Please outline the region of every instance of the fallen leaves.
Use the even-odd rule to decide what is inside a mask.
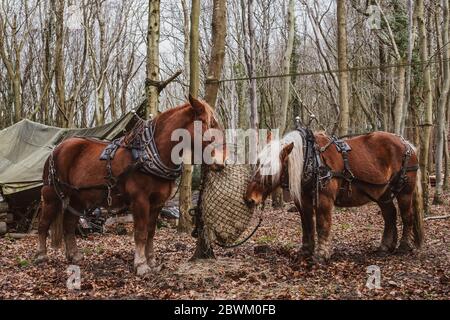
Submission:
[[[137,278],[133,271],[133,250],[132,225],[127,223],[120,234],[90,235],[86,238],[76,240],[85,259],[80,263],[81,275],[81,290],[70,291],[66,288],[67,268],[63,252],[49,249],[49,263],[38,265],[32,264],[32,256],[37,246],[37,238],[14,239],[0,238],[0,299],[102,299],[106,298],[125,299],[350,299],[450,299],[449,247],[450,223],[444,219],[425,221],[426,241],[424,247],[416,253],[380,257],[374,252],[380,241],[383,227],[383,221],[376,206],[371,205],[352,209],[339,209],[333,216],[332,238],[333,256],[328,263],[321,265],[298,259],[298,251],[301,241],[301,227],[298,213],[281,210],[265,210],[263,224],[251,240],[239,247],[231,249],[215,248],[217,260],[189,262],[195,247],[195,240],[186,234],[180,234],[173,228],[163,227],[156,232],[155,250],[162,269],[147,279]],[[381,289],[370,290],[365,286],[367,279],[366,267],[377,264],[381,270]],[[431,206],[437,215],[443,208]]]

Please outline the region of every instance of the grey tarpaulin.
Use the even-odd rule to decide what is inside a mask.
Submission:
[[[49,155],[53,147],[66,138],[75,136],[94,137],[101,139],[111,140],[122,135],[125,130],[129,130],[135,123],[137,119],[134,113],[130,112],[115,121],[98,127],[83,129],[66,129],[44,125],[25,119],[11,126],[0,131],[0,187],[3,194],[8,195],[34,188],[42,185],[42,173],[45,161]]]

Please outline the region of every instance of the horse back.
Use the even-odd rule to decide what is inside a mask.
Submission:
[[[106,166],[106,162],[99,159],[102,152],[108,143],[99,140],[87,139],[74,137],[63,141],[53,152],[53,156],[55,165],[59,178],[68,183],[75,185],[97,184],[104,183],[107,173]],[[120,148],[117,152],[114,160],[112,164],[113,173],[118,175],[126,169],[132,161],[130,152],[125,148]]]
[[[408,142],[399,136],[391,133],[383,132],[374,132],[369,134],[349,138],[345,140],[352,150],[348,152],[349,165],[351,170],[355,176],[365,181],[376,184],[381,184],[387,181],[401,169],[403,159],[407,146]],[[331,146],[324,153],[325,160],[332,170],[338,171],[342,171],[344,167],[342,155],[338,152],[335,146]],[[329,141],[324,135],[319,134],[316,138],[320,146],[326,145]],[[418,160],[414,151],[407,165],[416,165]]]

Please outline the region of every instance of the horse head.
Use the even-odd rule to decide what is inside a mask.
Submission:
[[[215,116],[214,110],[212,108],[206,101],[200,100],[190,95],[189,96],[189,104],[191,108],[191,119],[186,128],[193,139],[192,142],[191,148],[195,153],[200,151],[196,144],[201,145],[201,155],[192,155],[202,158],[202,162],[208,165],[213,170],[219,170],[224,168],[227,153],[224,130]]]
[[[275,140],[266,145],[258,155],[256,168],[248,185],[244,200],[249,207],[253,207],[265,201],[268,196],[277,188],[282,185],[289,185],[289,189],[293,200],[300,203],[301,195],[301,182],[303,166],[303,142],[301,134],[297,131],[293,131],[280,140]]]

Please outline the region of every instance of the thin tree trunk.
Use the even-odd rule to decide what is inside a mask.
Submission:
[[[225,53],[225,43],[227,27],[227,20],[226,16],[227,10],[227,5],[226,0],[213,0],[212,33],[212,40],[211,55],[208,67],[207,80],[205,87],[205,100],[211,107],[215,108],[216,100],[219,87],[219,83],[211,80],[217,80],[220,78],[224,61]],[[203,231],[203,220],[201,215],[196,218],[200,220],[196,222],[199,223],[197,233],[198,234],[196,250],[192,259],[201,258],[213,258],[214,256],[213,250],[207,238],[207,236]],[[202,165],[202,177],[206,168]]]
[[[379,99],[381,119],[381,128],[384,132],[389,130],[389,123],[388,100],[388,89],[387,70],[383,69],[380,69],[380,78],[381,86],[380,90]],[[379,43],[379,59],[380,65],[386,64],[386,59],[385,46],[380,38]]]
[[[181,199],[185,197],[187,192],[190,192],[191,187],[192,171],[192,166],[185,163],[184,167],[184,171],[180,182],[180,207],[181,213],[177,228],[177,232],[183,232],[187,233],[191,232],[193,226],[193,222],[191,217],[188,211],[190,207],[190,200],[183,199],[183,204],[181,203]],[[185,78],[189,80],[190,70],[190,26],[189,9],[187,5],[185,0],[181,0],[183,10],[184,24],[184,50],[183,48],[185,73],[184,74]],[[189,191],[185,190],[189,187]],[[189,87],[186,96],[189,92]],[[187,195],[190,197],[192,195]],[[190,176],[190,178],[186,176]]]
[[[400,135],[402,126],[403,114],[404,99],[405,91],[405,78],[406,66],[397,66],[397,75],[396,79],[397,85],[397,95],[393,111],[394,115],[394,133]],[[396,61],[400,64],[405,62],[401,59]]]
[[[337,1],[337,22],[338,26],[337,30],[338,40],[338,66],[339,70],[344,70],[348,69],[347,50],[347,43],[346,20],[346,1]],[[338,135],[345,135],[348,133],[349,119],[349,112],[348,89],[348,72],[339,72],[339,106],[340,110],[338,128]]]
[[[408,36],[407,59],[406,73],[405,86],[405,98],[403,102],[401,126],[401,130],[400,134],[404,135],[405,133],[406,122],[406,118],[408,111],[408,107],[410,103],[411,95],[411,70],[412,56],[414,44],[414,21],[413,17],[414,3],[412,0],[407,0],[408,20]]]
[[[443,162],[444,148],[446,113],[446,108],[448,95],[450,88],[450,68],[448,59],[450,58],[449,50],[447,46],[443,51],[443,80],[441,93],[438,101],[436,119],[437,119],[436,136],[435,165],[436,163],[436,186],[433,204],[442,204],[443,178]],[[448,0],[443,0],[442,3],[443,21],[441,35],[443,44],[448,44],[449,40],[449,11]]]
[[[289,0],[288,12],[287,13],[288,35],[282,66],[283,74],[290,74],[291,60],[294,42],[295,20],[294,10],[295,6],[295,0]],[[281,106],[281,113],[279,125],[280,134],[283,134],[286,129],[287,115],[288,106],[290,97],[290,85],[291,77],[282,77]]]
[[[256,75],[256,53],[255,32],[253,14],[253,0],[247,0],[247,16],[245,16],[245,4],[244,0],[241,0],[242,11],[243,19],[244,33],[247,34],[248,40],[248,45],[245,46],[245,58],[247,67],[247,71],[248,75],[251,79],[249,81],[249,89],[250,111],[250,128],[256,130],[259,128],[259,117],[257,105],[257,80],[255,79]]]
[[[196,97],[198,96],[200,78],[199,69],[199,27],[200,5],[200,0],[192,0],[190,21],[191,25],[190,30],[190,46],[189,57],[190,73],[189,92],[191,96]],[[193,168],[191,164],[184,164],[180,184],[180,193],[179,198],[181,215],[189,215],[189,211],[192,206],[192,174]],[[183,223],[189,221],[187,217],[181,221],[178,226],[178,231],[183,232],[188,232],[192,229],[192,225],[188,223]],[[185,159],[189,156],[191,160],[193,156],[189,155],[184,155]],[[191,137],[191,139],[195,139],[197,137]]]
[[[295,2],[294,0],[289,0],[288,12],[287,12],[288,36],[286,45],[286,49],[284,54],[282,68],[284,74],[290,74],[291,60],[292,54],[294,41],[295,23],[295,18],[294,14]],[[286,127],[288,106],[290,98],[290,85],[291,77],[282,77],[281,102],[281,107],[280,105],[281,112],[279,124],[279,129],[281,136],[287,128]],[[272,206],[275,208],[283,208],[283,192],[282,188],[277,188],[272,194]]]
[[[151,115],[156,116],[158,111],[158,104],[159,94],[158,90],[159,76],[159,49],[160,27],[160,0],[149,0],[148,17],[147,47],[147,62],[146,66],[148,82],[146,84],[146,90],[148,106],[147,105],[146,113],[147,119]]]
[[[429,157],[430,143],[432,124],[432,107],[433,101],[431,85],[430,65],[427,63],[428,59],[428,52],[427,33],[424,16],[424,0],[417,0],[415,9],[417,18],[419,39],[419,45],[420,57],[423,64],[423,89],[424,111],[424,119],[422,125],[421,135],[420,166],[422,173],[422,179],[423,201],[424,214],[427,215],[429,211],[428,201],[429,195],[429,172],[428,168],[429,164]]]
[[[65,107],[65,82],[64,59],[64,12],[65,0],[58,0],[54,2],[56,17],[55,21],[56,21],[55,31],[56,35],[55,54],[54,62],[55,64],[55,79],[56,103],[59,110],[58,115],[58,124],[62,127],[68,127],[69,123],[69,119],[67,117]]]
[[[213,80],[219,80],[222,71],[225,54],[225,44],[227,20],[226,19],[226,9],[227,7],[226,0],[214,0],[213,3],[212,32],[212,41],[211,54],[208,66],[208,72],[205,87],[205,100],[211,107],[215,108],[216,100],[219,87],[219,83]]]

